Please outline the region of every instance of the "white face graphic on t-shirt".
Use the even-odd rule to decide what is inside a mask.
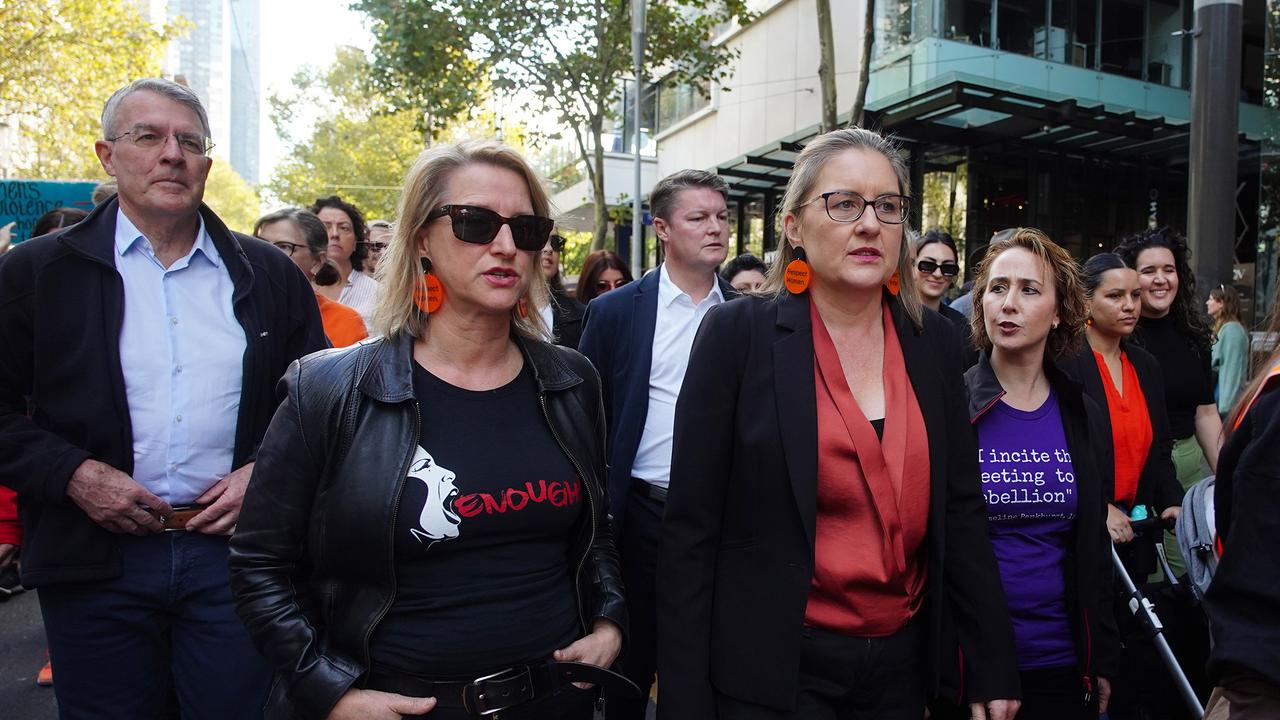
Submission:
[[[420,480],[426,487],[427,494],[419,519],[420,528],[411,528],[411,534],[421,542],[430,543],[456,538],[459,533],[460,518],[453,505],[458,496],[458,491],[454,483],[455,473],[438,465],[427,451],[419,446],[415,448],[415,453],[410,465],[408,477]]]

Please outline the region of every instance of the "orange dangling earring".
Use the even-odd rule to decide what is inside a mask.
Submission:
[[[1093,318],[1090,317],[1086,319],[1086,325],[1089,326],[1093,326],[1094,322]]]
[[[529,314],[527,300],[523,297],[518,300],[516,308],[518,314],[521,319],[527,318]]]
[[[811,277],[811,271],[806,254],[802,246],[796,245],[793,249],[793,258],[786,267],[784,274],[784,285],[789,292],[794,295],[803,294],[809,288]]]
[[[899,294],[901,287],[901,280],[899,272],[895,270],[886,283],[886,287],[891,294],[895,296]]]
[[[431,272],[432,266],[429,258],[423,257],[420,262],[424,274],[417,283],[414,290],[414,301],[420,310],[428,314],[435,313],[443,304],[445,292],[442,284],[436,276]]]

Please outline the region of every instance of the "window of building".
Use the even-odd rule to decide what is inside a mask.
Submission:
[[[657,132],[660,133],[672,127],[686,118],[711,105],[711,89],[708,83],[689,84],[673,82],[665,79],[657,85]]]

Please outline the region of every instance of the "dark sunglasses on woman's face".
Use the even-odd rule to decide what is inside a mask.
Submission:
[[[953,277],[957,276],[960,270],[958,264],[954,263],[945,263],[939,264],[930,260],[920,260],[917,264],[917,269],[922,273],[928,275],[940,268],[943,276],[948,277]]]
[[[619,288],[627,284],[627,279],[621,278],[615,281],[603,280],[603,279],[595,281],[595,286],[596,290],[605,291]]]
[[[561,235],[555,234],[550,236],[549,241],[550,250],[551,249],[556,252],[562,252],[566,245],[566,240]]]
[[[446,215],[450,217],[453,233],[459,240],[474,244],[487,244],[493,241],[504,224],[509,226],[514,244],[518,249],[526,251],[540,251],[546,244],[554,223],[550,218],[533,215],[521,215],[509,218],[483,207],[464,205],[443,205],[430,212],[425,220],[430,222]]]

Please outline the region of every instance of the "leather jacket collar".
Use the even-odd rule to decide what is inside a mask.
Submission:
[[[372,399],[389,403],[409,401],[414,398],[413,375],[413,345],[415,338],[406,331],[384,341],[370,340],[365,343],[380,342],[367,368],[358,380],[358,389]],[[571,369],[545,344],[528,341],[514,332],[512,337],[532,369],[540,393],[561,391],[583,383],[583,378]]]
[[[970,423],[974,424],[1005,395],[1005,390],[1000,384],[990,363],[991,350],[986,350],[979,353],[977,363],[965,373],[964,378],[968,394]],[[1083,385],[1058,367],[1054,361],[1045,360],[1044,365],[1045,372],[1051,386],[1059,393],[1059,402],[1068,403],[1077,406],[1084,391]]]

